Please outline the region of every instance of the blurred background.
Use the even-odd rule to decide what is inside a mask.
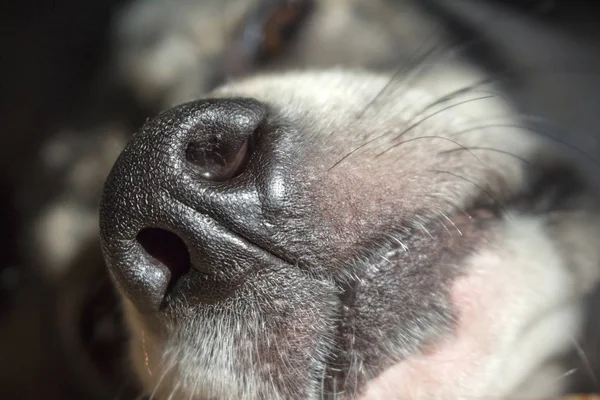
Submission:
[[[100,302],[87,310],[76,326],[69,325],[73,315],[84,310],[82,290],[99,297],[110,296],[99,257],[99,248],[93,239],[78,256],[93,263],[84,271],[78,270],[57,278],[48,276],[37,266],[40,256],[24,240],[36,225],[47,204],[54,201],[63,182],[60,173],[69,169],[70,165],[63,165],[55,173],[46,169],[40,160],[60,152],[60,140],[48,148],[48,140],[66,127],[70,133],[64,137],[71,143],[81,140],[82,152],[66,159],[80,163],[96,136],[87,129],[89,120],[110,121],[125,138],[158,110],[152,103],[139,102],[123,83],[109,76],[114,72],[107,66],[113,47],[111,32],[116,17],[132,0],[28,0],[2,2],[0,12],[0,122],[0,233],[0,399],[34,399],[131,398],[126,373],[108,366],[99,374],[86,372],[88,355],[100,364],[117,353],[123,338],[118,328],[109,324],[91,333],[87,319],[102,319],[101,314],[113,312],[114,304]],[[568,32],[578,43],[600,51],[600,13],[595,1],[523,1],[498,2]],[[63,342],[79,336],[93,343],[80,358],[69,353],[85,352],[82,348]],[[590,88],[598,87],[598,79],[593,72],[580,80],[590,81]],[[588,117],[574,113],[569,117],[578,121]],[[91,191],[89,204],[95,204],[97,194]],[[56,240],[68,239],[61,237],[62,232],[56,232]],[[70,218],[89,218],[84,214]],[[124,138],[116,134],[115,142]],[[595,110],[599,103],[591,103]],[[80,145],[72,145],[76,152]]]
[[[74,399],[93,398],[82,388],[85,384],[80,376],[75,376],[56,343],[57,328],[51,323],[56,317],[54,312],[55,288],[46,286],[45,277],[32,263],[28,253],[29,249],[20,242],[44,204],[53,200],[55,193],[49,189],[56,181],[40,182],[39,157],[45,141],[67,124],[73,125],[87,117],[99,92],[99,77],[109,51],[109,31],[113,15],[127,2],[123,0],[96,0],[86,1],[64,0],[33,0],[1,3],[0,18],[0,112],[4,127],[0,132],[0,225],[2,229],[0,246],[0,398],[5,399]],[[129,118],[130,113],[124,110],[123,117]],[[100,390],[97,394],[101,398],[104,393]],[[23,193],[29,197],[23,200]]]

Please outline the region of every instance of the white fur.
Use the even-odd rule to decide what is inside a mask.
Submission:
[[[427,354],[415,356],[391,368],[370,383],[363,400],[399,399],[404,400],[445,400],[483,398],[517,398],[538,399],[561,392],[565,383],[557,366],[545,370],[545,364],[569,349],[578,334],[581,322],[581,308],[578,299],[574,299],[577,277],[571,273],[555,243],[548,234],[545,219],[514,215],[508,217],[496,237],[476,254],[466,260],[470,273],[456,282],[453,288],[454,301],[460,310],[459,327],[454,337]],[[585,261],[585,265],[596,265],[600,260],[594,255]],[[532,375],[537,379],[530,382]]]

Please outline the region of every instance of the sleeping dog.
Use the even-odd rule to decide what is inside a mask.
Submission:
[[[121,302],[128,339],[128,356],[142,395],[154,399],[395,399],[546,398],[563,394],[583,375],[598,390],[593,356],[580,344],[591,314],[585,306],[600,281],[600,212],[594,175],[598,157],[577,145],[577,131],[561,133],[559,113],[533,113],[551,97],[568,101],[569,93],[540,83],[521,71],[537,56],[526,51],[550,43],[547,51],[564,49],[549,32],[497,5],[478,2],[333,0],[161,2],[139,0],[123,11],[117,23],[114,67],[141,104],[160,110],[128,142],[105,181],[100,210],[102,254]]]

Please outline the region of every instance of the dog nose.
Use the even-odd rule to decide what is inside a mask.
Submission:
[[[168,298],[194,298],[200,301],[213,301],[224,295],[253,264],[269,262],[268,255],[224,226],[223,219],[251,218],[258,206],[255,179],[245,171],[252,155],[254,143],[267,114],[265,105],[253,99],[238,98],[234,99],[214,99],[192,102],[173,108],[148,121],[132,139],[115,164],[106,182],[100,212],[100,226],[104,256],[112,276],[125,294],[141,311],[157,311]]]

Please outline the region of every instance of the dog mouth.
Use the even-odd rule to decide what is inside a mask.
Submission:
[[[106,277],[99,282],[95,279],[88,279],[87,287],[78,294],[82,297],[76,302],[81,304],[74,317],[75,323],[71,322],[72,330],[62,337],[68,342],[62,345],[70,348],[70,353],[74,354],[77,347],[80,351],[79,359],[70,361],[76,367],[74,373],[87,382],[95,381],[94,387],[101,388],[103,392],[110,392],[108,397],[125,396],[120,398],[135,398],[140,395],[148,395],[137,385],[128,366],[127,353],[128,338],[121,312],[119,297],[110,280]],[[172,271],[173,286],[176,285],[177,276],[182,277],[192,268],[186,258],[187,251],[184,245],[175,235],[163,230],[142,231],[137,239],[144,248]],[[471,218],[464,215],[458,216],[454,222],[460,227],[460,221],[471,224],[474,220],[488,222],[495,220],[499,211],[481,208],[466,212]],[[325,366],[332,377],[336,377],[338,382],[343,379],[346,372],[339,370],[339,360],[333,359],[341,355],[332,353],[329,357],[331,363]],[[334,380],[324,381],[325,389],[333,389]],[[344,295],[351,296],[352,288]],[[71,340],[77,337],[76,344]],[[101,273],[106,274],[102,266]],[[161,245],[155,245],[160,240]]]
[[[144,394],[133,376],[128,364],[128,334],[121,309],[120,296],[108,276],[104,265],[94,266],[94,272],[76,285],[80,288],[67,296],[61,304],[71,303],[80,305],[71,315],[62,315],[63,319],[72,318],[63,324],[70,330],[62,335],[63,345],[73,357],[71,364],[75,366],[73,373],[78,376],[85,375],[86,382],[94,382],[94,387],[101,387],[113,397],[125,391],[130,396]],[[159,314],[168,309],[171,297],[181,283],[180,280],[193,270],[187,246],[175,233],[159,228],[144,228],[136,235],[135,240],[148,255],[151,260],[167,268],[170,274],[170,279]],[[333,351],[328,356],[324,367],[328,376],[323,383],[325,391],[335,391],[335,382],[342,380],[347,372],[340,368],[345,359],[337,351]],[[460,214],[453,218],[457,225],[474,223],[478,221],[490,221],[498,217],[499,210],[487,206],[483,206]],[[339,296],[344,308],[352,308],[353,286],[348,286]],[[343,347],[343,341],[340,335],[336,348]],[[270,253],[268,249],[257,246],[257,250]],[[345,327],[339,326],[335,330],[344,331]],[[451,224],[446,228],[455,229]],[[65,308],[59,304],[59,309]]]

